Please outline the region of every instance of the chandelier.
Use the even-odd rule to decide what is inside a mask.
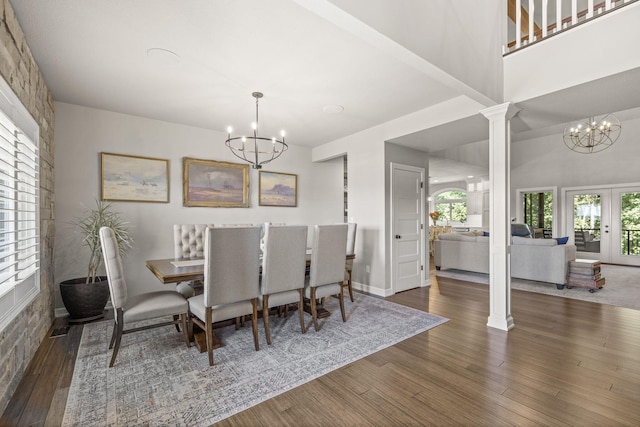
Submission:
[[[599,152],[611,146],[618,138],[621,131],[621,127],[619,121],[613,116],[609,114],[599,117],[593,117],[569,124],[564,131],[563,137],[565,145],[575,152],[587,154]]]
[[[285,142],[285,131],[281,130],[281,139],[262,137],[258,135],[258,100],[264,96],[261,92],[253,92],[252,95],[256,100],[256,109],[255,122],[252,123],[252,135],[231,137],[233,130],[230,126],[227,129],[228,136],[225,142],[226,146],[230,148],[233,154],[237,157],[251,164],[254,169],[261,169],[263,164],[267,163],[281,156],[283,152],[287,150],[288,146]]]

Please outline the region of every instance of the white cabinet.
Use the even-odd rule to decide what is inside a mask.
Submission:
[[[482,214],[483,212],[484,199],[482,191],[467,192],[467,215],[471,215]]]

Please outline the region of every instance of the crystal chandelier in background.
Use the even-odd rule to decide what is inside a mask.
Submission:
[[[251,164],[254,169],[261,169],[262,165],[276,159],[281,156],[283,152],[287,150],[288,146],[285,142],[285,131],[281,130],[281,139],[262,137],[258,133],[258,100],[264,96],[261,92],[253,92],[252,95],[256,100],[256,109],[255,122],[252,123],[252,135],[231,137],[233,130],[231,127],[227,127],[228,136],[225,142],[226,146],[230,148],[233,154],[237,157]]]
[[[599,152],[611,146],[619,137],[621,130],[620,122],[611,113],[600,117],[593,117],[568,124],[564,131],[563,137],[565,145],[572,150],[579,153],[587,154]]]

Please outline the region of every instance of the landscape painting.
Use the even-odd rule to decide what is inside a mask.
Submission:
[[[249,165],[190,158],[183,158],[183,180],[184,206],[215,207],[249,207]]]
[[[297,175],[284,173],[260,171],[259,176],[259,206],[272,206],[297,207]]]
[[[108,153],[102,152],[101,157],[101,198],[105,201],[124,201],[169,203],[169,160],[163,159]]]

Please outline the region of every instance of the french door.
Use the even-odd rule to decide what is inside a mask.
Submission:
[[[630,265],[640,265],[640,187],[618,187],[616,188],[599,188],[567,191],[566,195],[567,209],[567,224],[566,228],[569,236],[576,245],[579,258],[597,259],[603,262]]]

